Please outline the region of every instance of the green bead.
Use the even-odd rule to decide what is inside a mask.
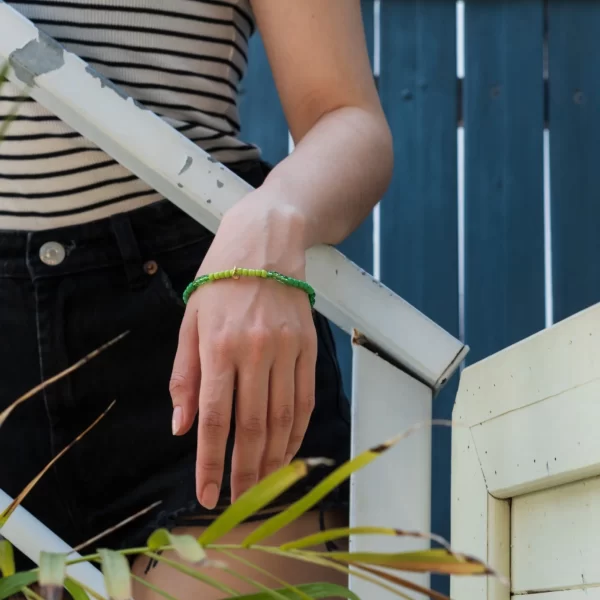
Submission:
[[[267,272],[266,270],[262,270],[260,275],[261,275],[262,278],[267,278]]]
[[[215,277],[213,273],[212,273],[208,275],[208,279],[211,281],[213,281]]]

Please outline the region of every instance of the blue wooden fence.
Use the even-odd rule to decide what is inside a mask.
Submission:
[[[456,2],[446,0],[363,0],[363,13],[370,54],[375,59],[375,29],[379,36],[377,85],[393,132],[396,162],[393,183],[380,205],[379,258],[381,280],[457,337],[461,324],[471,351],[469,362],[477,361],[545,327],[548,306],[553,306],[556,322],[600,300],[600,91],[597,69],[600,50],[600,4],[582,0],[466,0],[464,14],[464,80],[457,80]],[[249,74],[243,85],[241,107],[245,138],[260,145],[268,161],[277,162],[288,154],[288,132],[259,36],[252,38]],[[434,431],[432,530],[449,538],[450,431]],[[371,217],[340,247],[352,260],[371,272],[374,264],[373,221]],[[457,128],[464,126],[464,239],[459,238]],[[434,401],[434,417],[449,419],[456,390],[456,380]],[[550,131],[550,198],[545,212],[543,127]],[[337,337],[346,387],[350,388],[350,347],[348,337],[338,330]],[[464,257],[464,289],[459,289],[459,245]],[[448,593],[447,581],[434,577],[434,588]],[[460,314],[459,294],[464,294],[464,312]]]

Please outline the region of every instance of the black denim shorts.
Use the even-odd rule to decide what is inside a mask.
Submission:
[[[115,406],[101,422],[48,472],[24,502],[24,506],[70,545],[77,545],[160,500],[161,506],[100,542],[114,548],[140,546],[155,527],[208,524],[229,502],[229,473],[225,472],[220,507],[210,512],[200,507],[195,496],[196,428],[182,438],[171,436],[172,406],[168,386],[184,308],[180,294],[193,278],[210,245],[212,234],[166,200],[145,208],[87,224],[40,232],[0,231],[0,410],[36,385],[67,368],[99,346],[126,331],[131,332],[121,342],[18,408],[0,430],[0,487],[14,497],[59,452],[116,400]],[[315,312],[318,346],[316,377],[316,405],[300,456],[330,457],[339,464],[349,457],[349,404],[343,392],[331,329],[325,318]],[[235,170],[255,187],[261,184],[269,168],[260,163],[249,163]],[[279,501],[287,504],[306,492],[327,472],[317,470]],[[64,260],[52,266],[43,261],[39,252],[48,242],[58,258],[65,252]],[[347,506],[347,487],[328,498],[332,506]]]

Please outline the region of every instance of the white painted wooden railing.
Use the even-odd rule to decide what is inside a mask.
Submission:
[[[598,304],[464,370],[453,416],[459,426],[453,432],[452,473],[452,540],[454,546],[485,560],[510,579],[510,587],[491,579],[452,578],[452,597],[461,600],[500,600],[532,594],[539,600],[575,600],[579,598],[600,598],[600,564],[598,546],[600,535],[600,443],[598,431],[600,412],[600,308]]]
[[[0,0],[0,62],[11,61],[10,81],[30,88],[31,96],[214,233],[224,213],[251,189],[247,184],[122,91],[40,31],[33,24]],[[317,291],[317,309],[347,332],[354,332],[352,453],[356,453],[430,417],[432,398],[454,372],[468,350],[465,346],[331,247],[313,247],[307,254],[307,278]],[[351,515],[352,524],[384,525],[429,531],[430,519],[431,435],[425,428],[352,480]],[[42,549],[64,550],[56,538],[21,508],[1,533],[36,561]],[[363,597],[377,600],[389,597],[354,580],[353,587]],[[87,564],[87,584],[104,594],[97,570]],[[391,540],[388,547],[401,549],[422,547],[423,542]],[[352,540],[354,549],[373,549],[373,540]],[[0,495],[0,509],[9,499]],[[415,580],[427,584],[425,576],[416,576]]]

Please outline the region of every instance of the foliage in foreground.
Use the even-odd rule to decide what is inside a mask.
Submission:
[[[175,600],[165,592],[132,574],[126,556],[143,555],[222,592],[230,600],[282,600],[332,598],[360,599],[347,588],[327,583],[316,583],[294,586],[269,574],[250,560],[230,551],[237,550],[289,557],[299,561],[321,565],[370,582],[402,598],[410,598],[406,590],[424,594],[437,600],[444,599],[444,595],[420,587],[402,577],[401,573],[425,572],[452,575],[496,575],[479,560],[452,551],[446,542],[432,535],[379,527],[359,527],[328,530],[278,546],[265,543],[268,538],[312,509],[328,494],[357,471],[365,467],[414,431],[415,427],[376,447],[370,449],[341,466],[325,478],[311,491],[287,509],[264,522],[239,545],[219,543],[223,536],[269,504],[314,469],[329,462],[324,459],[299,459],[266,478],[244,494],[207,528],[198,539],[188,535],[177,536],[164,529],[155,531],[149,538],[146,547],[116,551],[100,548],[94,553],[78,558],[63,554],[42,553],[38,569],[16,573],[13,547],[9,541],[0,537],[0,600],[21,594],[28,600],[58,600],[66,589],[73,600],[103,600],[102,596],[68,574],[67,567],[80,562],[98,563],[103,573],[107,596],[114,600],[131,600],[133,580],[150,588],[168,600]],[[347,538],[351,535],[404,536],[430,539],[439,543],[442,548],[413,552],[393,553],[361,552],[318,552],[310,549],[327,542]],[[124,337],[120,336],[58,375],[41,384],[17,400],[0,414],[0,428],[12,412],[43,389],[71,373]],[[30,483],[8,508],[0,514],[0,530],[41,477],[76,443],[100,422],[112,406],[61,452]],[[250,595],[241,595],[233,588],[208,575],[203,567],[217,568],[254,587],[257,593]],[[238,562],[263,575],[269,575],[273,582],[272,589],[237,572],[231,564]],[[13,112],[0,125],[0,143],[18,110],[18,102]],[[183,562],[176,562],[164,556],[166,550],[173,550]],[[221,558],[218,562],[207,559],[206,550],[215,551]],[[8,65],[0,70],[0,90],[8,73]],[[103,534],[82,546],[86,547],[100,539]]]
[[[67,566],[86,561],[101,565],[108,596],[115,600],[130,600],[133,580],[150,587],[149,583],[131,574],[126,556],[143,555],[220,591],[231,600],[307,599],[336,597],[361,600],[347,588],[325,583],[294,586],[272,576],[274,587],[270,588],[235,571],[232,562],[241,562],[265,576],[265,571],[247,559],[231,552],[237,550],[282,556],[327,567],[366,580],[403,598],[409,598],[406,589],[438,599],[445,597],[435,592],[422,588],[403,578],[400,573],[426,572],[453,575],[492,575],[492,570],[478,560],[452,551],[446,542],[432,535],[379,527],[359,527],[328,530],[278,546],[265,543],[268,538],[312,509],[326,496],[354,473],[368,465],[416,430],[417,426],[376,447],[370,449],[337,468],[302,498],[280,513],[266,520],[239,545],[219,543],[223,536],[265,507],[314,469],[329,462],[324,459],[298,459],[267,477],[240,497],[196,539],[189,535],[175,535],[164,529],[157,530],[148,538],[146,547],[119,551],[101,549],[82,558],[73,558],[63,554],[42,553],[39,568],[16,574],[12,545],[5,539],[0,540],[0,600],[22,593],[29,600],[40,600],[40,595],[31,588],[38,583],[41,596],[48,600],[58,600],[65,588],[74,600],[102,599],[97,592],[67,575]],[[311,549],[326,542],[346,538],[351,535],[404,536],[432,539],[441,544],[441,548],[413,552],[391,553],[338,551],[321,552]],[[72,372],[123,338],[119,336],[55,377],[41,384],[17,400],[0,414],[0,428],[14,410],[44,388]],[[0,516],[0,528],[4,525],[27,494],[57,460],[102,420],[110,408],[66,448],[35,478]],[[204,571],[202,566],[220,569],[257,589],[254,595],[241,595]],[[183,562],[176,562],[164,556],[166,550],[173,550]],[[222,560],[208,560],[206,550],[216,551]],[[173,600],[165,591],[152,588],[166,598]]]

